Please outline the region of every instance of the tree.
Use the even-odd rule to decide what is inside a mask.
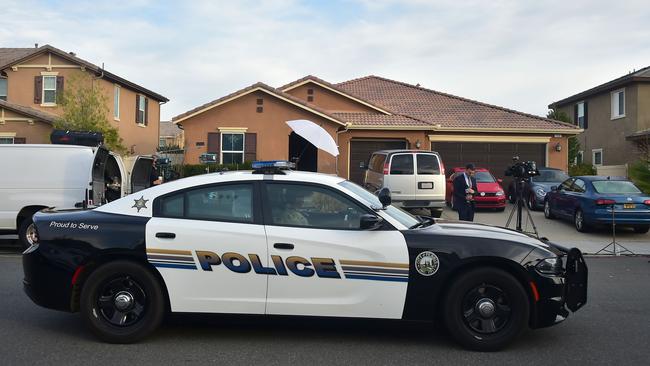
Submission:
[[[57,103],[61,106],[63,113],[55,120],[54,127],[58,129],[81,131],[97,132],[102,133],[104,140],[104,144],[111,150],[120,153],[125,153],[126,149],[122,144],[122,139],[119,135],[118,129],[112,126],[107,117],[109,112],[108,103],[108,98],[96,84],[90,75],[84,73],[70,77],[63,92],[57,95]]]
[[[582,164],[582,161],[577,161],[578,154],[581,148],[580,143],[575,135],[568,138],[568,160],[570,166],[578,164]],[[547,118],[568,123],[573,124],[572,120],[564,111],[560,111],[556,109],[550,109],[547,114]]]

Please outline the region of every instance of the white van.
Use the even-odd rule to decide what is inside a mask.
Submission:
[[[47,207],[70,208],[101,205],[131,193],[148,187],[152,165],[152,157],[143,156],[129,157],[123,161],[121,157],[102,147],[44,144],[17,144],[13,145],[0,145],[0,234],[17,233],[23,244],[28,246],[33,233],[31,216],[37,211]]]
[[[372,153],[364,178],[364,187],[373,193],[385,187],[390,188],[393,204],[406,209],[426,208],[431,210],[432,215],[439,217],[445,204],[446,185],[444,167],[438,152],[417,150],[383,150]]]

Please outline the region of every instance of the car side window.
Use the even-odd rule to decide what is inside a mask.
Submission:
[[[267,183],[266,188],[270,218],[266,218],[272,225],[327,229],[342,229],[347,230],[360,228],[360,217],[368,211],[342,194],[323,187],[312,185],[295,184]]]
[[[574,192],[583,193],[586,191],[586,185],[584,181],[580,179],[576,179],[572,187],[572,189]]]
[[[198,188],[189,190],[161,198],[159,206],[159,216],[166,217],[218,221],[250,223],[253,222],[253,190],[251,184],[230,184]]]
[[[397,155],[393,155],[391,160],[390,169],[390,175],[412,175],[414,172],[413,154],[399,154]]]
[[[440,165],[437,156],[432,154],[417,154],[417,174],[422,175],[436,175],[440,174]]]
[[[567,191],[571,191],[571,187],[574,180],[575,180],[574,178],[570,178],[561,183],[560,187],[558,188]]]

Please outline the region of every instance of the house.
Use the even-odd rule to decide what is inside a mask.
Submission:
[[[639,146],[650,139],[650,66],[639,70],[550,104],[549,108],[564,112],[573,117],[574,124],[585,131],[577,136],[582,148],[577,160],[593,165],[597,167],[628,164],[638,160]]]
[[[255,160],[292,159],[299,157],[298,169],[334,174],[359,182],[363,179],[363,168],[372,152],[381,149],[432,149],[441,153],[444,162],[448,167],[459,166],[471,162],[490,169],[500,177],[514,155],[526,160],[535,160],[538,164],[567,169],[567,138],[582,131],[573,125],[443,93],[417,86],[376,76],[370,76],[334,84],[311,75],[277,88],[261,83],[257,83],[176,116],[172,121],[183,126],[185,137],[186,163],[198,163],[202,153],[216,153],[220,162],[227,163]],[[290,130],[285,120],[308,119],[322,126],[334,139],[339,147],[340,154],[337,158],[318,150]]]
[[[159,138],[159,148],[176,148],[183,149],[184,145],[184,139],[183,130],[176,124],[172,123],[172,121],[160,121]]]
[[[160,114],[160,105],[168,101],[165,97],[110,72],[78,57],[73,53],[66,52],[49,45],[30,48],[0,48],[0,143],[48,143],[53,122],[62,114],[62,109],[57,103],[57,96],[73,78],[85,74],[91,76],[92,83],[103,90],[107,98],[108,120],[117,128],[125,146],[133,154],[149,154],[155,152],[159,142],[158,138]]]

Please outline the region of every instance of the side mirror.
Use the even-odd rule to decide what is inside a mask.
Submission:
[[[551,191],[554,192],[558,190],[558,186],[551,186]]]
[[[360,218],[360,229],[365,230],[374,230],[378,229],[382,226],[383,220],[381,217],[375,215],[369,214],[363,214]]]
[[[384,208],[389,205],[390,205],[392,201],[391,197],[391,193],[389,188],[385,187],[380,190],[378,194],[378,198]]]
[[[503,179],[499,178],[498,177],[497,181],[499,184],[503,183]]]

